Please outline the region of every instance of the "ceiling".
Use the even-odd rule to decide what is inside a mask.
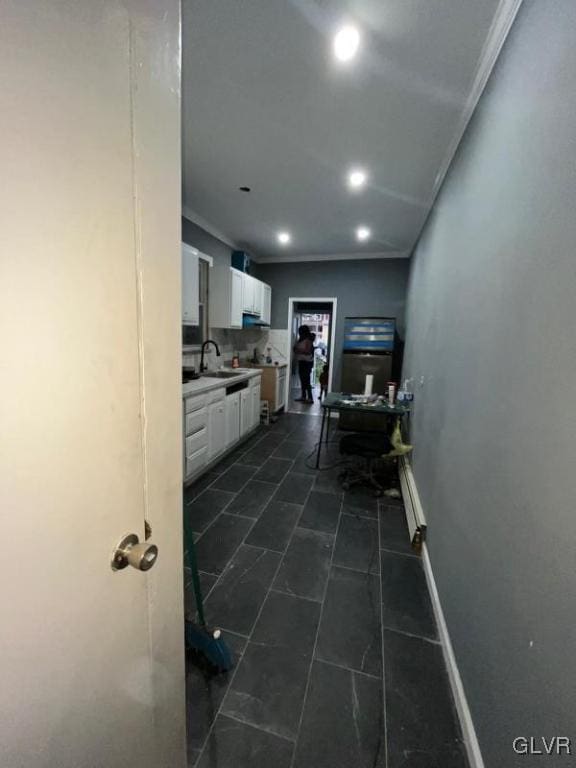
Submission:
[[[183,214],[232,244],[250,251],[258,260],[292,260],[314,257],[408,256],[417,239],[438,188],[508,29],[502,22],[515,2],[504,0],[183,0]],[[346,65],[334,60],[331,39],[343,22],[353,22],[363,35],[357,57]],[[351,166],[361,166],[370,173],[366,188],[353,194],[346,185],[346,175]],[[355,227],[369,226],[373,237],[363,244],[355,240]],[[293,242],[283,248],[275,239],[279,229],[291,232]],[[240,186],[250,186],[251,193],[239,192]]]

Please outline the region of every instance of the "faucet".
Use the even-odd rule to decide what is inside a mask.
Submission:
[[[217,357],[221,354],[218,346],[216,342],[210,339],[204,341],[201,348],[201,355],[200,370],[200,374],[207,370],[208,366],[204,364],[204,357],[205,351],[207,346],[211,344],[214,346]]]

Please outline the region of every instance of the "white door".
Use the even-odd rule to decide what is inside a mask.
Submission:
[[[0,606],[0,765],[12,768],[185,767],[181,504],[180,261],[179,3],[175,0],[78,0],[72,2],[3,2],[0,47],[2,138],[0,152],[3,182],[0,192],[0,331],[3,366],[0,387],[0,514],[4,541]],[[152,570],[111,570],[114,545],[128,532],[144,540],[146,519],[160,554]]]
[[[243,280],[242,273],[230,267],[230,287],[231,291],[230,296],[230,326],[234,328],[241,328],[242,326],[243,289]]]
[[[260,281],[256,279],[252,278],[253,286],[253,311],[255,315],[261,317],[262,313],[263,295],[263,288],[264,284]]]
[[[252,427],[258,426],[260,422],[260,412],[261,390],[261,385],[259,382],[257,385],[253,386],[251,390],[252,406]]]
[[[199,326],[199,257],[197,251],[186,244],[182,244],[182,324],[195,326]]]
[[[246,388],[240,392],[240,410],[241,436],[242,436],[249,432],[252,426],[252,400],[250,394],[250,389]]]
[[[251,313],[253,312],[254,302],[254,279],[249,275],[243,272],[242,277],[242,308],[244,312]]]
[[[209,406],[209,460],[211,460],[225,449],[226,445],[226,423],[225,400],[224,399]]]
[[[240,392],[235,393],[227,396],[225,404],[226,422],[226,446],[227,448],[239,441],[240,435]]]
[[[262,305],[261,318],[264,323],[270,324],[271,320],[271,288],[269,285],[262,283]]]

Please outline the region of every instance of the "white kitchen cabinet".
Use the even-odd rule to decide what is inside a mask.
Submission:
[[[243,312],[251,314],[253,313],[254,305],[254,298],[255,280],[249,275],[243,272],[242,277],[242,282],[243,286],[242,291],[242,308]]]
[[[242,275],[243,274],[230,267],[231,275],[230,327],[235,328],[242,328],[242,292],[243,288]]]
[[[260,313],[261,321],[269,325],[271,321],[271,287],[265,283],[261,283],[261,311]]]
[[[208,443],[208,460],[210,461],[224,451],[226,447],[226,405],[225,398],[223,397],[218,401],[213,403],[208,407],[209,415],[208,422],[209,426]]]
[[[226,448],[228,448],[240,439],[240,391],[226,396],[225,405],[226,427]]]
[[[210,326],[217,328],[242,328],[243,298],[243,273],[231,267],[214,267],[211,277],[210,292]]]
[[[250,395],[252,402],[252,407],[251,411],[252,421],[251,427],[254,428],[259,425],[260,421],[260,411],[261,389],[260,381],[258,379],[258,383],[253,385],[250,390]]]
[[[252,406],[251,391],[249,387],[240,392],[240,434],[241,438],[251,430],[253,421],[252,412]]]
[[[190,246],[183,243],[181,254],[181,277],[182,299],[182,324],[195,326],[199,325],[199,260],[198,251]]]

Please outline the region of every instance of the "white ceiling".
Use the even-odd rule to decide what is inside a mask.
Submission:
[[[409,255],[424,222],[437,189],[505,35],[514,0],[183,0],[183,206],[185,215],[265,260],[325,255]],[[333,61],[332,36],[343,21],[354,21],[364,38],[358,57],[346,66]],[[371,181],[363,191],[353,195],[345,185],[346,171],[355,164],[368,169]],[[356,242],[353,229],[360,224],[370,227],[374,237],[364,245]],[[290,230],[294,241],[287,249],[278,245],[274,235],[281,229]],[[249,194],[237,190],[243,184],[252,188]]]

